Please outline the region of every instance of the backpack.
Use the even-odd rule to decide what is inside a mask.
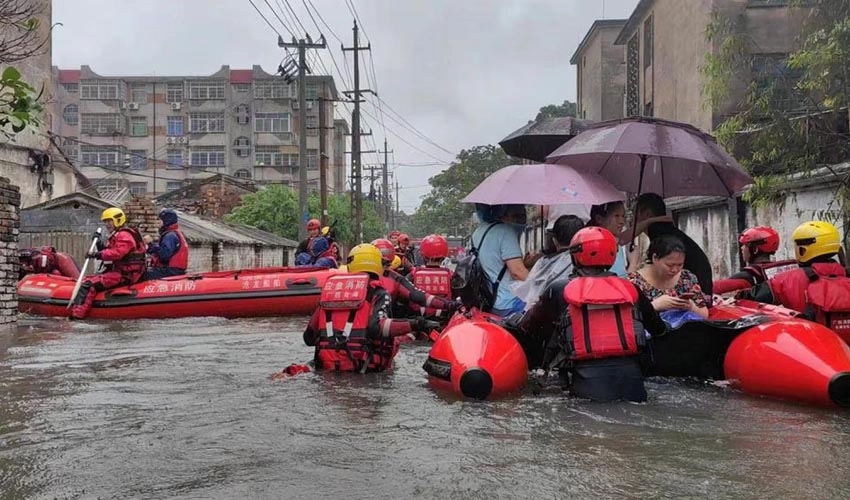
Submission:
[[[491,311],[496,301],[499,285],[507,270],[507,265],[503,265],[494,284],[490,281],[479,259],[478,250],[473,242],[469,252],[463,257],[459,259],[452,280],[452,290],[453,296],[458,297],[467,308],[475,307],[485,312]],[[478,248],[482,245],[484,240],[491,229],[501,223],[495,223],[486,229],[479,243]]]
[[[805,266],[804,270],[810,282],[806,290],[806,300],[807,304],[805,315],[808,319],[824,325],[832,330],[846,342],[850,342],[850,278],[843,276],[820,276],[812,269]]]

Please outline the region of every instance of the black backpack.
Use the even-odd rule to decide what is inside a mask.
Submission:
[[[496,301],[499,285],[507,270],[507,266],[503,265],[495,283],[490,281],[480,261],[477,248],[473,241],[470,251],[458,261],[452,280],[452,288],[453,296],[458,297],[467,308],[475,307],[486,312],[491,311]],[[480,247],[490,230],[499,223],[495,223],[486,229],[478,245]]]

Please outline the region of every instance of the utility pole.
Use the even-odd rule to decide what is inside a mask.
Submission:
[[[387,139],[385,137],[384,144],[384,149],[382,152],[384,155],[384,160],[382,172],[383,176],[383,187],[382,208],[383,208],[385,224],[389,227],[391,219],[391,211],[389,191],[388,154],[394,151],[388,151]]]
[[[320,37],[319,43],[314,43],[308,34],[305,39],[296,40],[294,36],[290,43],[284,42],[282,37],[278,36],[278,46],[282,48],[298,48],[298,76],[297,85],[299,108],[299,208],[300,214],[298,228],[299,239],[304,240],[307,236],[306,223],[309,218],[308,205],[307,145],[306,126],[306,74],[308,69],[306,62],[306,49],[321,49],[326,48],[324,36]]]
[[[395,180],[395,194],[396,194],[395,198],[395,203],[396,207],[395,212],[393,215],[393,230],[397,229],[396,218],[396,217],[399,212],[399,187],[397,177]]]
[[[318,96],[318,107],[319,117],[318,121],[319,135],[319,157],[318,157],[320,173],[320,207],[321,215],[320,219],[323,227],[328,224],[327,193],[327,173],[326,148],[325,103],[327,102],[323,95]]]
[[[352,113],[352,175],[354,183],[355,235],[357,244],[362,243],[363,239],[363,230],[362,225],[363,219],[362,204],[361,148],[360,113],[361,93],[370,91],[366,89],[360,89],[359,58],[359,50],[371,50],[371,43],[365,47],[359,46],[359,30],[355,19],[353,29],[353,46],[349,48],[342,46],[342,51],[353,51],[353,71],[354,87],[353,91],[343,92],[347,95],[353,92],[354,109]]]

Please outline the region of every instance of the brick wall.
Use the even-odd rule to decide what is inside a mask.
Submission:
[[[202,201],[199,213],[212,218],[220,219],[234,208],[241,205],[241,197],[248,193],[244,190],[229,184],[223,184],[212,183],[201,186]]]
[[[8,324],[17,321],[17,298],[16,291],[18,271],[18,247],[17,243],[19,232],[19,213],[21,201],[20,187],[11,184],[8,178],[0,177],[0,325]]]
[[[124,210],[127,216],[129,224],[137,229],[142,235],[149,234],[153,236],[158,235],[159,223],[158,215],[159,211],[153,201],[147,198],[139,197],[131,200],[125,203]]]

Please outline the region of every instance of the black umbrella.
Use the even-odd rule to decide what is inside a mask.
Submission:
[[[502,140],[499,144],[508,155],[515,157],[531,160],[540,163],[544,162],[546,157],[566,142],[587,128],[592,122],[571,117],[547,117],[537,121],[531,121]]]

